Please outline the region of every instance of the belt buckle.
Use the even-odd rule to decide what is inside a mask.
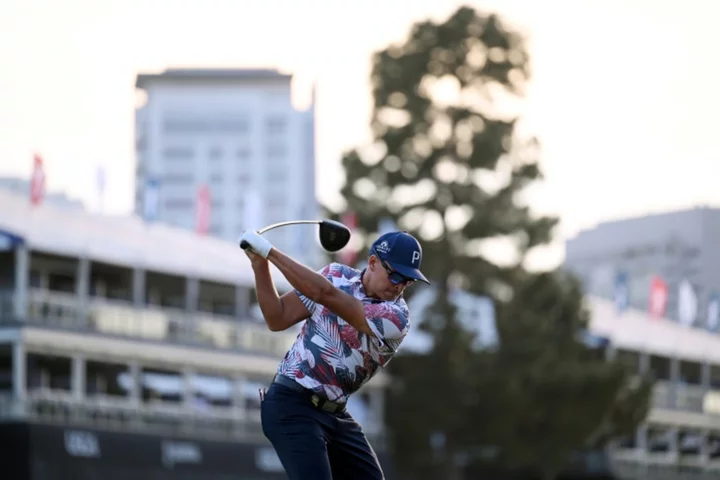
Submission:
[[[315,407],[320,409],[329,413],[335,413],[338,409],[338,405],[333,402],[320,398],[317,394],[313,394],[311,398],[311,402]]]

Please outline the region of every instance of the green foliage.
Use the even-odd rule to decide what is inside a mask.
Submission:
[[[591,447],[619,432],[630,431],[643,418],[647,403],[647,385],[631,389],[626,371],[576,341],[588,321],[579,284],[560,272],[527,273],[523,262],[532,248],[549,243],[558,219],[534,215],[521,197],[529,186],[541,179],[537,140],[518,135],[516,106],[529,77],[529,60],[522,36],[506,27],[498,17],[462,7],[441,24],[427,21],[416,24],[403,44],[390,46],[374,55],[372,77],[374,108],[371,123],[374,141],[368,149],[348,151],[342,160],[347,180],[341,191],[349,209],[357,213],[363,253],[375,237],[381,220],[386,217],[423,240],[423,269],[438,293],[437,300],[424,316],[421,327],[435,336],[435,347],[426,355],[400,355],[388,366],[395,383],[387,403],[387,415],[396,462],[414,478],[458,478],[457,454],[468,454],[471,462],[478,448],[489,445],[500,449],[499,461],[515,466],[526,466],[552,478],[576,450]],[[501,346],[496,352],[476,352],[471,348],[473,336],[458,323],[447,295],[453,287],[495,299]],[[486,255],[483,241],[500,238],[512,245],[516,254],[502,263]],[[428,441],[435,432],[444,432],[446,441],[442,450],[433,449]]]
[[[582,300],[582,291],[576,279],[560,272],[549,272],[535,275],[527,275],[516,284],[513,301],[500,306],[498,320],[502,344],[494,358],[495,393],[501,400],[505,428],[498,428],[493,439],[502,453],[502,461],[509,465],[527,467],[541,471],[551,478],[560,471],[574,452],[602,447],[608,439],[631,433],[647,414],[651,382],[629,376],[625,366],[605,359],[605,350],[593,350],[577,340],[578,333],[586,329],[590,316]]]
[[[533,139],[521,139],[514,135],[515,118],[496,106],[503,101],[510,102],[523,89],[528,73],[527,54],[520,36],[505,29],[498,17],[481,15],[469,8],[462,8],[443,24],[424,22],[415,26],[405,44],[392,46],[376,54],[373,59],[372,82],[375,105],[371,125],[375,141],[373,146],[364,153],[356,150],[346,153],[342,161],[348,179],[341,192],[351,210],[358,214],[361,233],[367,233],[366,248],[375,235],[380,218],[391,217],[399,226],[422,236],[425,256],[424,269],[441,283],[452,274],[463,287],[478,293],[488,293],[490,287],[484,279],[497,279],[501,276],[497,266],[480,255],[479,245],[473,240],[507,236],[522,255],[534,246],[547,242],[556,223],[554,218],[534,218],[527,206],[520,205],[518,197],[529,184],[540,177]],[[440,96],[454,96],[453,102],[441,102]],[[482,177],[489,184],[484,186],[477,180]]]

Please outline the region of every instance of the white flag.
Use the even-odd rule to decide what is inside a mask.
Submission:
[[[688,326],[692,325],[696,320],[698,309],[698,300],[693,288],[688,280],[683,280],[680,285],[678,296],[678,319],[681,324]]]
[[[616,276],[614,292],[614,299],[617,313],[621,314],[629,308],[630,302],[630,297],[627,273],[619,272]]]
[[[263,219],[262,204],[260,196],[256,192],[251,190],[245,194],[245,201],[243,211],[243,229],[259,229],[263,227]]]
[[[156,178],[149,178],[145,186],[143,202],[143,218],[147,221],[153,221],[157,219],[159,211],[160,193],[160,180]]]
[[[707,326],[708,330],[713,331],[717,331],[718,327],[720,324],[720,297],[716,294],[711,295],[711,296],[707,306]]]

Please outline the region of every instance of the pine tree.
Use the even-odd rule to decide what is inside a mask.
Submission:
[[[494,425],[492,445],[500,451],[499,462],[507,467],[522,468],[536,472],[545,480],[551,480],[561,473],[573,455],[601,450],[609,439],[632,434],[648,413],[652,382],[630,374],[625,365],[610,359],[606,348],[592,348],[578,337],[588,329],[589,314],[580,283],[566,272],[555,271],[536,274],[522,274],[516,282],[511,302],[499,303],[498,316],[501,345],[490,360],[482,364],[487,373],[475,389],[479,395],[490,383],[495,399],[495,412],[502,411],[502,422]]]
[[[577,342],[577,334],[586,324],[581,304],[583,292],[561,279],[559,273],[531,274],[525,271],[525,258],[532,249],[550,242],[558,219],[534,215],[522,198],[527,188],[541,179],[537,141],[518,134],[519,117],[513,107],[521,99],[529,77],[529,56],[522,36],[505,25],[499,17],[462,6],[444,22],[423,21],[415,25],[404,43],[387,47],[374,55],[371,78],[374,107],[371,122],[374,142],[367,148],[348,151],[342,160],[347,180],[341,191],[349,210],[357,214],[363,253],[376,236],[382,219],[388,218],[421,239],[423,246],[423,270],[432,282],[437,299],[415,326],[433,334],[434,346],[430,353],[398,355],[388,367],[394,384],[388,400],[387,415],[395,460],[414,478],[460,479],[463,462],[474,462],[472,453],[485,444],[499,447],[502,459],[526,465],[553,476],[574,449],[583,448],[592,435],[616,430],[612,406],[626,382],[625,372],[599,358],[591,359],[586,348]],[[455,288],[492,298],[497,304],[501,346],[497,352],[477,352],[472,349],[473,337],[458,320],[448,294]],[[559,428],[568,418],[549,418],[573,400],[568,396],[586,390],[598,396],[586,409],[570,409],[586,416],[577,432],[568,433],[556,450],[539,432],[544,428]],[[487,242],[499,240],[512,247],[512,254],[502,262],[487,255]],[[521,414],[535,434],[527,438],[506,430],[523,426],[511,416]],[[531,404],[544,398],[546,405],[541,423],[533,423]],[[534,444],[542,448],[544,460],[531,453]],[[522,391],[525,380],[534,382],[530,393]],[[563,394],[561,404],[550,405],[555,394]],[[643,410],[626,406],[636,418]],[[564,359],[578,364],[564,369]],[[551,352],[548,362],[536,364]]]

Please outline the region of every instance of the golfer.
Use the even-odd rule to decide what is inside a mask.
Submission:
[[[240,237],[250,246],[246,251],[254,271],[258,302],[270,331],[281,331],[307,319],[293,345],[283,359],[261,405],[262,430],[274,447],[290,480],[366,480],[385,479],[377,457],[359,425],[346,410],[347,399],[390,361],[408,332],[410,316],[403,295],[405,288],[417,281],[429,282],[419,270],[423,252],[418,241],[407,232],[392,232],[380,236],[371,247],[367,267],[361,271],[338,263],[329,264],[318,273],[299,263],[275,248],[257,232],[247,231]],[[279,297],[271,277],[269,263],[273,264],[295,289]]]

